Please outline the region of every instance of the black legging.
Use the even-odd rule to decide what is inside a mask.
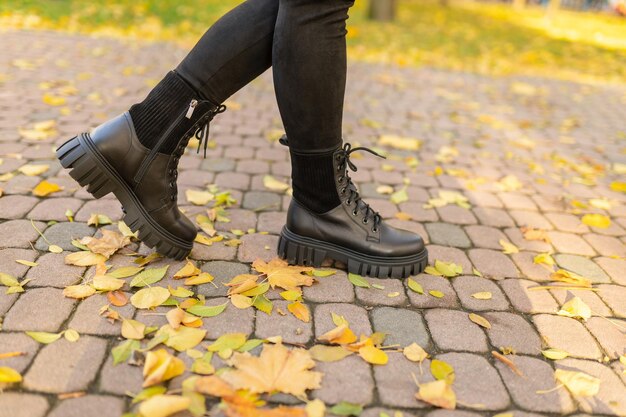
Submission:
[[[220,103],[272,66],[276,96],[284,127],[289,138],[290,148],[295,151],[317,153],[336,148],[341,143],[343,106],[346,78],[346,64],[345,23],[348,16],[348,10],[355,2],[347,0],[247,0],[218,20],[202,37],[191,51],[178,66],[176,71],[211,100]]]

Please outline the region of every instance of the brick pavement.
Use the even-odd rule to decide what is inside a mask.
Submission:
[[[323,388],[311,394],[330,405],[343,401],[360,403],[367,417],[402,411],[405,416],[426,415],[434,417],[489,416],[507,410],[518,416],[588,413],[626,416],[626,377],[617,359],[626,350],[626,194],[611,190],[609,184],[620,179],[613,164],[626,162],[626,89],[619,86],[587,85],[536,78],[492,78],[463,73],[354,64],[350,68],[345,120],[346,138],[354,143],[376,146],[381,133],[423,139],[419,152],[386,148],[389,159],[357,158],[359,185],[375,207],[396,224],[422,233],[429,244],[430,258],[463,265],[463,276],[451,279],[422,274],[414,278],[426,291],[418,295],[400,281],[370,280],[385,290],[354,288],[343,271],[304,290],[304,298],[312,311],[313,323],[306,324],[290,317],[229,308],[221,315],[204,321],[209,340],[234,330],[260,337],[282,335],[287,342],[308,344],[332,327],[330,312],[344,315],[357,333],[387,332],[389,344],[407,345],[416,341],[434,357],[455,366],[459,411],[434,410],[413,396],[417,390],[410,374],[415,372],[423,383],[431,376],[398,353],[390,353],[389,365],[371,366],[355,357],[317,367],[327,375]],[[131,407],[127,393],[140,391],[140,369],[126,363],[113,368],[109,350],[119,342],[119,330],[97,314],[106,301],[101,295],[79,302],[61,297],[61,289],[80,280],[87,268],[63,265],[64,256],[75,248],[70,241],[97,232],[85,222],[95,212],[118,220],[122,214],[112,196],[95,202],[70,179],[53,157],[53,149],[67,138],[126,109],[185,54],[178,47],[160,44],[138,45],[125,41],[41,32],[5,32],[0,41],[0,176],[0,231],[0,272],[31,279],[21,295],[0,295],[0,351],[24,351],[28,355],[0,361],[24,374],[24,383],[0,395],[0,417],[116,416]],[[200,189],[211,182],[231,191],[237,202],[230,210],[231,223],[217,226],[222,231],[255,229],[258,233],[245,234],[239,247],[196,245],[192,255],[202,269],[214,275],[217,288],[207,284],[195,289],[209,299],[208,305],[224,304],[226,293],[220,284],[248,271],[251,260],[272,258],[289,197],[263,187],[263,174],[289,179],[288,150],[271,140],[281,128],[269,73],[229,100],[230,110],[213,121],[211,132],[215,144],[205,161],[191,151],[181,159],[180,203],[189,214],[203,211],[186,202],[184,189]],[[555,315],[561,304],[572,296],[563,290],[533,290],[551,280],[549,272],[532,261],[539,252],[551,252],[559,266],[591,279],[598,292],[574,291],[592,308],[594,317],[585,322]],[[601,379],[602,387],[596,399],[576,399],[563,389],[540,395],[536,391],[554,388],[553,373],[558,368],[581,370]],[[23,334],[25,330],[57,331],[70,328],[80,331],[79,342],[59,341],[43,347]],[[425,209],[423,204],[443,191],[458,191],[469,199],[470,209],[453,205]],[[517,351],[511,358],[525,375],[522,379],[489,353],[502,347]],[[63,186],[63,190],[43,199],[33,196],[30,190],[43,179]],[[399,190],[406,180],[408,200],[395,204],[376,190],[383,184]],[[608,228],[583,225],[579,219],[586,212],[606,214],[613,220]],[[39,139],[24,131],[46,120],[56,120],[55,132]],[[164,317],[139,313],[126,306],[120,313],[153,325],[165,323]],[[571,357],[557,362],[545,359],[539,351],[549,346],[569,351]],[[28,164],[48,164],[48,170],[37,176],[23,175],[18,168]],[[547,231],[547,241],[524,239],[522,226]],[[44,105],[42,95],[64,91],[65,105]],[[478,312],[492,323],[486,330],[468,319],[468,312]],[[519,246],[520,253],[503,254],[501,239]],[[87,393],[84,397],[61,400],[57,394],[79,391]],[[491,291],[491,300],[477,300],[472,293]],[[58,254],[45,252],[51,242],[65,250]],[[34,268],[14,262],[18,259],[38,262]],[[110,263],[124,264],[124,257],[116,254]],[[404,163],[409,156],[417,156],[417,165]],[[75,223],[67,222],[67,209],[74,213]],[[429,291],[441,291],[442,298],[429,295]],[[398,211],[409,215],[396,219]]]

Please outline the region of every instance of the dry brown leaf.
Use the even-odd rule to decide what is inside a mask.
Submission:
[[[120,291],[112,291],[107,293],[107,298],[112,305],[119,307],[125,306],[128,302],[129,301],[127,296],[124,292]]]
[[[237,389],[247,389],[255,393],[266,393],[277,391],[298,396],[304,396],[307,389],[315,389],[320,388],[322,373],[309,370],[316,365],[308,351],[298,348],[289,350],[280,343],[273,345],[265,344],[259,357],[252,356],[247,353],[234,353],[230,363],[235,369],[220,375],[223,379]]]
[[[542,230],[525,227],[521,227],[520,229],[523,235],[524,239],[532,241],[536,240],[539,241],[543,241],[546,243],[550,244],[551,240],[546,231]]]
[[[201,270],[195,266],[193,262],[188,260],[184,267],[183,267],[174,274],[173,278],[176,279],[188,278],[189,277],[195,276],[201,273]]]
[[[496,351],[491,351],[492,355],[498,360],[508,366],[513,372],[519,376],[523,376],[523,374],[515,364],[514,362],[505,356],[500,353]]]
[[[429,356],[427,352],[420,346],[416,343],[412,343],[412,344],[404,348],[403,351],[404,356],[411,361],[416,362],[422,362]]]
[[[101,239],[89,236],[83,237],[80,241],[80,243],[88,247],[91,252],[105,256],[107,259],[117,251],[127,245],[131,242],[130,238],[122,235],[122,234],[115,231],[105,229],[101,229],[102,235]]]
[[[479,315],[474,313],[470,313],[469,315],[469,319],[473,322],[485,328],[490,329],[491,325],[489,321],[483,317]]]

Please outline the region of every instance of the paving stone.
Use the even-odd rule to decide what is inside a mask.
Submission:
[[[216,261],[205,263],[201,268],[202,271],[210,273],[214,278],[212,283],[197,286],[198,293],[209,297],[223,297],[227,295],[228,289],[224,284],[230,281],[237,275],[250,273],[250,269],[247,265],[234,262]]]
[[[503,202],[505,207],[509,209],[513,209],[526,210],[536,211],[537,207],[533,201],[528,197],[524,195],[518,193],[508,192],[504,192],[498,194],[499,199]]]
[[[252,262],[259,258],[265,261],[269,261],[277,256],[276,252],[278,243],[278,236],[258,234],[249,234],[241,237],[242,244],[239,246],[238,257],[239,261],[244,262]]]
[[[400,411],[388,408],[377,407],[373,408],[364,409],[360,416],[361,417],[378,417],[387,415],[388,416],[394,416],[394,413],[398,413]],[[408,412],[402,411],[398,417],[416,417],[416,415]],[[466,417],[479,417],[476,415],[471,416]]]
[[[375,366],[373,369],[376,385],[381,403],[392,407],[415,408],[423,408],[428,405],[416,399],[415,395],[417,388],[411,374],[415,375],[420,383],[430,382],[434,379],[429,372],[420,372],[420,368],[426,370],[430,368],[430,360],[427,359],[420,364],[412,362],[405,358],[401,352],[388,352],[389,359],[387,364],[383,366]]]
[[[491,227],[479,225],[472,225],[470,226],[466,226],[465,230],[469,236],[475,247],[495,249],[501,250],[502,248],[499,242],[501,240],[508,240],[504,234],[498,229]]]
[[[93,395],[87,395],[79,398],[72,398],[61,401],[56,406],[48,415],[48,417],[119,417],[124,411],[124,400],[113,396]]]
[[[207,331],[205,338],[210,339],[217,339],[220,335],[228,333],[243,333],[249,336],[254,330],[254,321],[255,313],[253,308],[241,310],[233,306],[227,298],[213,298],[206,301],[206,306],[214,306],[227,304],[226,309],[220,314],[216,316],[208,318],[203,318],[203,324],[202,328]]]
[[[426,228],[431,242],[438,245],[460,247],[465,248],[470,247],[471,243],[468,237],[465,233],[462,228],[456,225],[445,223],[427,223]]]
[[[130,365],[127,361],[113,366],[113,358],[111,354],[107,353],[107,358],[103,366],[100,375],[99,388],[101,392],[119,395],[124,395],[128,392],[136,393],[140,391],[143,383],[142,367]],[[116,341],[114,345],[122,342]]]
[[[47,198],[38,204],[29,212],[27,217],[31,219],[46,221],[52,220],[59,221],[67,221],[66,211],[70,210],[74,213],[76,213],[82,205],[84,201],[74,198]]]
[[[500,199],[495,195],[491,193],[482,191],[477,191],[467,190],[464,194],[468,199],[472,206],[477,206],[480,208],[486,207],[493,208],[500,208],[504,207]]]
[[[21,373],[26,369],[33,359],[40,345],[35,340],[23,333],[0,333],[0,345],[2,353],[13,352],[21,352],[25,353],[24,355],[7,358],[2,358],[2,366],[7,366]]]
[[[476,276],[460,276],[452,279],[452,284],[463,306],[467,309],[476,311],[495,310],[507,310],[510,306],[504,295],[498,286],[493,282],[487,279]],[[471,295],[480,292],[490,292],[492,296],[490,300],[481,300],[473,297]]]
[[[601,352],[596,342],[582,324],[573,318],[553,315],[541,314],[533,316],[533,321],[546,344],[550,347],[560,349],[568,352],[570,356],[594,359],[601,359]]]
[[[508,228],[504,230],[504,231],[507,236],[509,241],[515,245],[521,250],[525,251],[542,252],[554,252],[552,245],[544,241],[536,240],[529,240],[525,239],[522,233],[520,228]]]
[[[519,276],[519,272],[510,258],[501,252],[487,249],[471,249],[469,252],[469,256],[476,269],[484,276],[489,278],[498,279],[517,277]]]
[[[426,349],[430,344],[430,338],[426,329],[422,316],[417,312],[404,309],[388,307],[378,307],[371,311],[372,323],[375,332],[382,332],[387,334],[385,341],[385,345],[398,345],[403,348],[415,342]]]
[[[411,304],[420,308],[443,307],[454,307],[458,306],[458,302],[456,294],[452,287],[449,279],[437,276],[425,274],[419,274],[418,276],[410,278],[422,286],[424,294],[417,293],[408,288],[408,280],[405,280],[405,285],[407,285],[407,293]],[[440,298],[431,295],[429,291],[438,291],[444,294],[444,296]]]
[[[508,214],[513,217],[514,220],[518,226],[544,230],[552,230],[553,228],[552,224],[541,214],[536,212],[519,210],[509,210]]]
[[[512,259],[521,272],[522,276],[538,282],[546,281],[550,281],[551,271],[547,267],[542,264],[538,264],[534,262],[534,258],[538,254],[530,252],[519,252],[510,255]]]
[[[76,300],[64,297],[61,289],[47,288],[33,288],[22,294],[6,315],[3,324],[3,329],[11,331],[38,331],[55,332],[59,330],[62,324],[69,316],[75,304]]]
[[[563,213],[548,213],[544,216],[555,225],[556,229],[560,231],[578,234],[586,233],[590,230],[585,224],[581,222],[580,217],[575,216],[571,214]]]
[[[552,289],[550,291],[560,306],[574,297],[578,297],[591,308],[591,315],[607,317],[611,315],[611,311],[603,301],[598,296],[595,292],[587,290],[563,289]]]
[[[230,220],[230,222],[225,223],[219,222],[215,224],[216,230],[225,231],[230,231],[234,229],[238,229],[246,232],[250,229],[256,229],[257,225],[257,216],[254,212],[250,210],[238,209],[229,209],[227,213]]]
[[[622,285],[626,285],[626,274],[623,272],[626,271],[626,260],[622,259],[618,259],[602,257],[594,258],[594,262],[598,265],[609,275],[611,279],[614,283]]]
[[[109,198],[104,198],[104,199],[88,201],[82,207],[75,215],[75,220],[78,222],[85,222],[90,218],[92,214],[103,214],[108,216],[113,221],[117,221],[122,219],[124,215],[122,211],[120,202],[115,199]]]
[[[583,236],[586,241],[601,255],[605,256],[626,257],[626,246],[618,238],[611,236],[606,236],[595,234],[588,234]]]
[[[432,222],[436,221],[440,218],[437,213],[434,209],[427,209],[423,208],[423,203],[406,202],[399,205],[400,211],[409,214],[413,220],[420,222]]]
[[[29,266],[18,263],[17,260],[35,261],[37,255],[36,251],[24,249],[15,249],[12,248],[8,249],[4,249],[0,250],[0,262],[1,268],[0,272],[11,275],[19,279],[25,275],[30,268]]]
[[[382,305],[397,306],[408,305],[408,301],[404,291],[404,287],[401,280],[382,279],[367,277],[366,279],[370,284],[384,287],[384,289],[374,288],[375,287],[367,288],[355,287],[357,299],[364,304],[373,306]]]
[[[258,220],[257,229],[259,231],[266,232],[278,235],[281,231],[286,221],[286,213],[282,212],[266,212],[264,213],[260,213]]]
[[[66,265],[64,259],[66,254],[45,253],[37,259],[37,267],[30,267],[26,277],[32,280],[27,285],[34,287],[42,287],[47,286],[61,288],[80,282],[82,276],[86,268],[72,265]]]
[[[344,401],[356,404],[366,405],[373,402],[374,392],[374,382],[369,365],[356,355],[351,355],[339,361],[327,363],[321,362],[316,363],[315,370],[324,374],[322,381],[322,386],[320,389],[313,391],[313,397],[321,400],[328,405],[335,404]]]
[[[30,242],[34,242],[39,236],[35,229],[28,220],[12,220],[0,223],[0,234],[3,238],[0,242],[0,248],[30,248]],[[42,233],[46,227],[45,223],[39,222],[34,222],[35,227],[39,229]]]
[[[218,242],[208,246],[195,242],[189,258],[196,260],[209,261],[217,261],[221,260],[225,261],[234,260],[237,253],[237,247],[226,246],[223,242]]]
[[[362,334],[366,335],[370,335],[372,331],[367,312],[364,308],[352,304],[334,303],[327,303],[316,306],[314,313],[315,333],[316,339],[336,327],[332,321],[331,313],[343,316],[349,322],[349,326],[354,333],[358,336]]]
[[[566,389],[554,389],[556,385],[554,378],[554,372],[549,364],[539,359],[523,356],[515,356],[513,359],[515,364],[525,377],[521,378],[516,374],[506,365],[496,361],[496,366],[514,402],[519,406],[530,411],[566,414],[573,412],[576,407]],[[536,392],[541,390],[541,394]],[[545,393],[542,391],[550,391]]]
[[[250,183],[250,175],[242,173],[234,172],[219,172],[215,177],[215,183],[218,187],[222,188],[233,189],[245,190],[249,187]]]
[[[12,392],[4,392],[0,397],[0,417],[44,417],[49,407],[48,402],[44,396],[24,393]],[[23,406],[28,403],[27,407]]]
[[[36,197],[17,195],[8,195],[0,197],[0,218],[5,219],[17,219],[24,218],[26,215],[39,201]]]
[[[26,375],[24,376],[23,387],[29,390],[51,393],[61,393],[81,391],[87,389],[88,385],[95,379],[106,352],[106,341],[92,336],[81,336],[77,342],[69,342],[63,338],[42,348]]]
[[[438,214],[443,222],[448,223],[467,225],[468,224],[477,224],[477,219],[473,214],[471,210],[463,208],[459,206],[455,205],[447,205],[447,206],[436,208]]]
[[[515,225],[514,220],[508,215],[507,211],[496,208],[477,207],[472,209],[473,212],[478,219],[481,224],[486,226],[497,227],[510,227]]]
[[[318,280],[311,287],[304,287],[303,295],[305,300],[318,303],[327,302],[352,302],[355,298],[354,286],[349,282],[346,271],[336,270],[335,274],[327,277],[315,278]]]
[[[456,409],[456,410],[435,409],[435,410],[429,412],[424,416],[429,417],[477,417],[481,415],[476,413]]]
[[[626,317],[626,288],[622,286],[605,284],[597,286],[599,290],[598,294],[613,312],[614,317]]]
[[[570,254],[589,256],[593,256],[596,254],[592,247],[579,236],[574,234],[553,231],[548,233],[548,237],[550,238],[552,244],[558,252]]]
[[[97,294],[81,301],[68,326],[82,334],[117,336],[121,336],[121,326],[119,322],[112,322],[99,314],[102,307],[110,304],[105,294]],[[112,309],[119,313],[121,317],[130,319],[135,315],[135,309],[130,302],[122,307],[112,307]],[[129,299],[133,295],[126,293]]]
[[[501,286],[505,292],[514,308],[519,311],[525,313],[556,313],[559,307],[554,299],[548,291],[533,291],[528,289],[538,285],[530,280],[514,279],[507,279],[500,282]]]
[[[497,349],[504,347],[510,347],[514,349],[516,353],[521,354],[539,355],[541,350],[541,341],[536,331],[522,316],[508,312],[492,312],[483,314],[486,319],[490,322],[492,327],[486,330],[487,335],[492,345]]]
[[[454,389],[458,401],[467,404],[482,404],[484,409],[489,410],[500,410],[509,406],[510,400],[506,390],[497,372],[485,358],[477,355],[466,353],[448,353],[446,354],[438,355],[437,359],[442,360],[450,364],[454,369],[455,376]],[[475,377],[480,374],[480,378]]]
[[[434,260],[438,260],[446,262],[453,262],[457,264],[462,266],[463,271],[472,271],[472,265],[467,257],[464,252],[457,248],[447,247],[435,245],[428,245],[427,248],[429,255],[429,264],[434,265]]]
[[[600,267],[591,260],[582,256],[562,254],[558,254],[553,256],[560,268],[572,271],[581,275],[589,279],[594,283],[606,283],[611,282],[609,278]]]
[[[612,359],[617,359],[621,355],[626,354],[626,334],[622,329],[626,328],[626,322],[622,320],[617,320],[613,319],[609,320],[601,317],[592,317],[585,322],[585,326],[598,341],[605,355]]]
[[[47,251],[50,244],[57,245],[67,251],[79,251],[71,242],[74,239],[80,239],[86,236],[92,236],[95,232],[95,228],[88,226],[84,223],[76,222],[59,222],[47,228],[43,234],[44,238],[40,237],[35,244],[35,248],[42,251]]]
[[[594,415],[602,414],[622,416],[626,414],[626,387],[608,366],[596,362],[577,359],[568,358],[556,362],[557,369],[562,369],[570,371],[582,372],[600,379],[600,388],[598,393],[594,396],[589,398],[583,397],[577,397],[580,409],[585,412]]]
[[[468,313],[461,311],[442,309],[428,309],[424,314],[434,342],[439,348],[445,351],[450,350],[462,350],[472,352],[486,352],[488,349],[486,336],[479,326],[469,320]]]
[[[306,323],[300,320],[290,313],[287,306],[290,302],[278,300],[273,302],[275,308],[270,316],[257,310],[256,317],[256,329],[255,333],[257,337],[263,339],[275,336],[282,336],[283,340],[288,343],[298,343],[305,344],[312,338],[312,322]],[[286,315],[277,314],[279,308]]]
[[[0,292],[0,316],[4,315],[11,307],[15,302],[19,296],[19,294],[12,294],[8,295],[3,292]]]
[[[281,206],[281,199],[279,194],[267,192],[257,191],[250,191],[245,193],[242,205],[243,208],[257,211],[270,211],[279,209]]]

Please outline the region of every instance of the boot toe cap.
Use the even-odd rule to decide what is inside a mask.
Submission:
[[[398,257],[415,255],[424,251],[425,247],[423,238],[418,234],[409,231],[388,226],[381,235],[381,243],[383,242],[387,244],[390,250],[390,256],[396,256]]]

